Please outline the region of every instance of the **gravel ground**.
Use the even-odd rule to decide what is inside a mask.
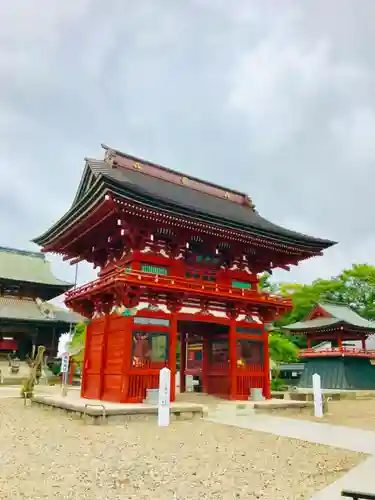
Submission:
[[[336,479],[363,459],[363,455],[298,441],[197,420],[173,423],[169,428],[159,429],[154,422],[131,422],[128,426],[90,426],[57,412],[36,407],[24,407],[21,400],[2,399],[0,405],[0,500],[37,499],[93,499],[182,500],[205,499],[215,500],[252,499],[307,499],[315,492]]]
[[[268,414],[314,421],[324,422],[332,424],[358,428],[375,431],[375,399],[369,399],[367,400],[352,400],[330,401],[328,405],[328,413],[322,418],[318,419],[314,417],[312,408],[300,409],[279,409],[266,412]]]

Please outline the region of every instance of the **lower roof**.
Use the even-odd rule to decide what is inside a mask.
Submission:
[[[284,326],[283,328],[287,330],[294,331],[325,329],[333,326],[337,326],[344,324],[351,327],[375,331],[375,322],[367,320],[359,315],[348,306],[340,304],[336,304],[327,302],[322,302],[317,304],[314,308],[318,307],[326,312],[329,316],[325,317],[316,317],[312,319],[298,322]]]
[[[75,324],[85,320],[81,316],[73,312],[59,308],[51,303],[42,301],[38,299],[36,300],[14,297],[2,296],[4,297],[0,297],[0,320],[7,320],[37,322],[42,322],[52,324],[60,323]]]
[[[342,323],[342,321],[335,318],[324,318],[318,317],[320,318],[315,318],[311,320],[297,322],[292,324],[287,325],[282,328],[293,331],[298,330],[319,329],[328,327],[337,324]]]

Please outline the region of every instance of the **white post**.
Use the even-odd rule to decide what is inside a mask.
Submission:
[[[162,427],[168,426],[170,422],[170,393],[171,377],[171,373],[168,368],[164,368],[160,370],[159,379],[159,388],[158,411],[158,425]]]
[[[324,417],[323,416],[323,402],[321,384],[321,378],[319,374],[315,373],[312,377],[313,383],[314,405],[314,413],[315,417],[320,418]]]
[[[67,393],[68,371],[69,369],[69,353],[65,352],[62,355],[61,369],[62,377],[62,396],[66,397]]]

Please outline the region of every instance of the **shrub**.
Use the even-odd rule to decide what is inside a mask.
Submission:
[[[278,378],[276,378],[271,380],[271,391],[285,391],[287,390],[287,386],[285,385],[284,381]]]

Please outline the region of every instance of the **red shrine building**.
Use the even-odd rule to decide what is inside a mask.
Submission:
[[[97,280],[66,293],[66,306],[91,320],[87,328],[82,387],[82,397],[117,402],[142,402],[148,389],[158,388],[159,370],[166,365],[171,371],[171,400],[175,400],[176,350],[180,348],[180,391],[185,391],[186,343],[189,335],[203,339],[202,374],[203,392],[229,399],[248,399],[251,388],[261,388],[266,399],[270,397],[268,335],[265,325],[292,308],[290,300],[259,290],[258,274],[278,268],[286,269],[302,260],[320,255],[335,242],[310,237],[282,228],[262,218],[246,194],[180,173],[104,146],[104,160],[86,159],[83,175],[72,205],[66,214],[46,232],[34,240],[46,252],[58,253],[73,264],[85,260],[93,264],[98,271]]]

